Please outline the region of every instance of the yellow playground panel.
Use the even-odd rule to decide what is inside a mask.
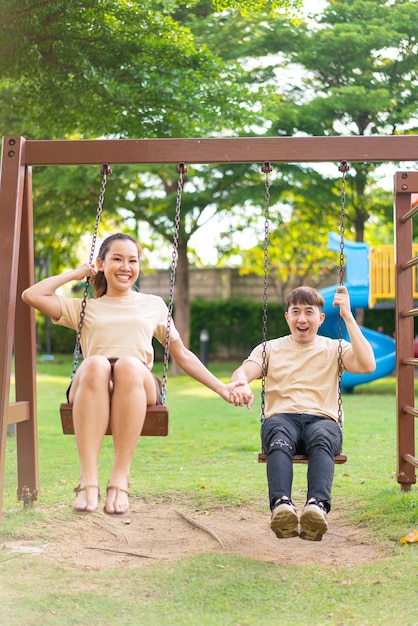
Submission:
[[[395,270],[394,245],[381,245],[371,247],[369,252],[370,270],[370,284],[369,307],[372,309],[378,300],[390,300],[395,298]],[[415,265],[412,269],[413,299],[418,299],[417,269]],[[412,250],[415,257],[418,256],[418,244],[413,244]]]

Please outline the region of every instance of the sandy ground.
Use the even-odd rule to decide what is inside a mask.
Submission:
[[[329,529],[321,542],[310,542],[297,538],[278,540],[269,527],[269,514],[245,508],[219,509],[208,512],[188,509],[183,505],[175,506],[165,503],[153,503],[131,497],[131,512],[128,517],[118,518],[107,516],[100,510],[91,515],[75,516],[64,520],[60,509],[55,509],[45,521],[47,529],[48,542],[35,537],[17,542],[4,543],[3,550],[38,553],[41,559],[53,560],[65,569],[80,570],[97,570],[108,568],[152,566],[157,563],[175,561],[201,553],[215,553],[234,554],[274,564],[323,564],[335,567],[354,566],[372,562],[385,556],[383,549],[367,542],[360,529],[349,526],[335,511],[329,514]]]

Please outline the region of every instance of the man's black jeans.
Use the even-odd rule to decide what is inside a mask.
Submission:
[[[283,413],[272,416],[264,421],[261,432],[263,450],[267,455],[267,474],[270,504],[272,509],[275,501],[283,496],[291,497],[293,477],[293,454],[303,454],[309,457],[307,500],[314,498],[323,502],[328,511],[331,507],[331,492],[334,473],[334,456],[341,453],[342,445],[342,430],[335,420],[315,415]]]

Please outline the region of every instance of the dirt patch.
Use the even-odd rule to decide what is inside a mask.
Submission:
[[[275,564],[288,565],[319,564],[337,567],[362,565],[383,558],[385,550],[366,541],[360,530],[349,525],[334,511],[329,516],[329,529],[321,542],[309,542],[297,538],[278,540],[269,528],[269,515],[247,508],[219,509],[208,512],[196,510],[187,510],[183,505],[174,507],[165,503],[152,503],[139,499],[131,498],[131,515],[125,518],[115,518],[104,515],[101,511],[87,516],[73,516],[65,522],[55,509],[55,519],[48,518],[48,544],[32,540],[5,544],[3,549],[36,552],[41,558],[52,559],[66,569],[81,570],[97,570],[109,568],[152,566],[157,563],[175,561],[201,553],[216,552],[226,554],[235,554]]]

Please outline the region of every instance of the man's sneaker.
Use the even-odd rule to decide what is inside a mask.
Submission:
[[[311,498],[305,506],[302,512],[300,520],[300,527],[301,525],[299,536],[303,539],[313,541],[321,541],[323,536],[328,529],[327,516],[327,512],[325,507],[321,501]]]
[[[270,527],[278,538],[282,539],[296,537],[298,534],[298,520],[296,508],[295,508],[290,499],[284,496],[279,500],[277,500],[272,510],[272,515]]]

